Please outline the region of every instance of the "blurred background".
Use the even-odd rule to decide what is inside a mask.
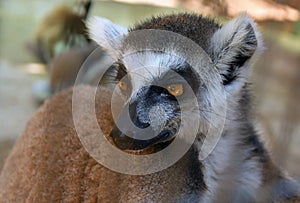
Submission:
[[[181,11],[191,11],[218,19],[218,22],[224,23],[238,13],[245,11],[257,21],[265,42],[265,52],[256,64],[253,77],[253,90],[256,97],[255,103],[257,114],[257,128],[261,133],[276,162],[293,176],[300,177],[300,13],[300,0],[159,0],[130,0],[108,1],[71,0],[67,1],[57,0],[48,1],[44,0],[0,0],[0,158],[0,170],[15,141],[22,132],[26,123],[44,101],[48,97],[73,83],[79,67],[95,47],[86,35],[85,19],[93,15],[102,16],[124,26],[131,26],[153,15],[166,14]],[[92,76],[98,71],[94,64],[90,64],[89,71],[83,81],[93,84]],[[99,52],[94,62],[106,65],[110,61],[104,52]]]

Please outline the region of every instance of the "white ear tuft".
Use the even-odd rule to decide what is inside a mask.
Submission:
[[[230,21],[215,32],[211,40],[211,56],[213,61],[223,77],[223,81],[224,85],[227,85],[227,89],[231,85],[238,89],[241,88],[251,75],[251,68],[257,57],[261,52],[263,46],[262,43],[259,32],[257,30],[256,25],[252,19],[245,14],[241,14],[235,18]]]
[[[92,39],[111,55],[112,58],[117,59],[119,56],[119,54],[123,38],[127,33],[128,35],[128,29],[112,22],[107,19],[98,17],[95,16],[88,20],[87,25],[88,25],[90,38]]]

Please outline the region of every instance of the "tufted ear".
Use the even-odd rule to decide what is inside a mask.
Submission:
[[[124,36],[128,33],[128,29],[112,22],[107,19],[98,17],[92,17],[87,23],[89,30],[89,34],[91,39],[92,39],[111,55],[112,59],[117,59],[120,54],[120,49],[122,42]]]
[[[247,81],[251,74],[252,69],[252,65],[262,49],[262,42],[260,39],[260,35],[253,20],[246,15],[243,14],[235,18],[230,21],[215,32],[211,40],[211,56],[213,61],[215,65],[218,69],[223,78],[223,83],[226,89],[232,93],[235,93],[239,91]]]

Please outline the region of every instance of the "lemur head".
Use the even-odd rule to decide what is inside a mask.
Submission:
[[[211,20],[197,15],[184,13],[162,17],[153,18],[130,29],[117,25],[106,19],[95,17],[89,22],[90,34],[95,41],[111,55],[115,62],[108,72],[118,81],[118,87],[126,100],[127,111],[122,112],[119,119],[119,125],[114,128],[110,135],[115,145],[124,150],[140,150],[155,146],[163,147],[170,143],[176,136],[185,137],[187,132],[180,132],[181,125],[191,129],[197,129],[198,136],[207,134],[207,130],[212,106],[211,102],[221,105],[221,100],[229,100],[238,101],[241,93],[246,84],[251,72],[251,67],[261,45],[254,21],[245,15],[241,15],[221,26]],[[228,99],[220,97],[220,93],[215,89],[223,89]],[[189,53],[194,54],[197,62],[186,59]],[[200,123],[195,126],[193,119],[200,116]],[[199,52],[194,52],[195,45],[199,47]],[[194,96],[197,101],[197,106],[193,102]],[[182,45],[183,37],[186,41]],[[143,137],[145,131],[147,136]],[[196,62],[197,67],[193,67]]]

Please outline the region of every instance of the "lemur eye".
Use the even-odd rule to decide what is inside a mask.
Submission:
[[[123,91],[127,91],[128,87],[127,83],[123,81],[119,81],[118,84],[121,90]]]
[[[183,85],[181,84],[171,84],[167,86],[167,89],[169,93],[170,94],[174,96],[179,96],[183,94]]]

